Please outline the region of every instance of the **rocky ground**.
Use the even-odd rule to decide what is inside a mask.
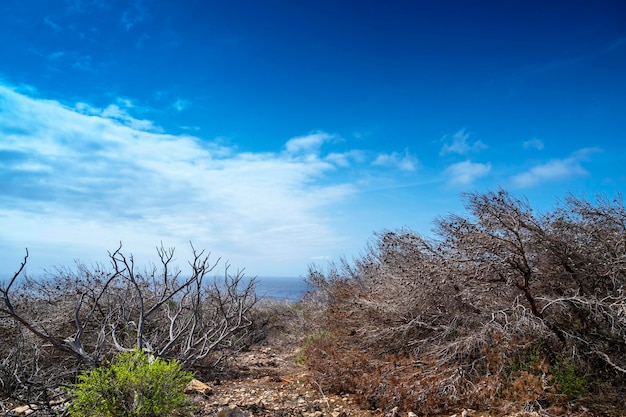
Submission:
[[[396,411],[369,410],[362,408],[352,395],[334,395],[326,393],[309,378],[306,368],[297,364],[297,349],[280,345],[278,346],[255,346],[249,351],[243,352],[231,359],[227,371],[219,378],[207,378],[203,381],[197,380],[192,381],[187,392],[194,407],[193,417],[293,417],[417,417],[411,412],[400,413]],[[626,415],[614,412],[600,413],[579,410],[575,413],[569,412],[544,414],[528,410],[490,413],[467,409],[462,409],[445,415],[432,417],[535,417],[557,415],[582,417]],[[39,415],[33,407],[22,406],[2,415],[11,416],[34,416]]]
[[[369,410],[362,408],[352,395],[339,396],[326,393],[309,378],[306,368],[297,364],[297,350],[284,347],[267,347],[257,346],[247,352],[243,352],[233,359],[229,369],[230,376],[205,382],[195,381],[195,386],[190,394],[196,407],[195,417],[215,416],[222,417],[345,417],[416,417],[413,413],[384,412],[380,410]],[[455,413],[448,414],[444,417],[491,417],[491,414],[468,409],[462,409]],[[508,417],[539,417],[540,413],[520,411],[508,414]]]
[[[298,364],[299,347],[304,343],[305,335],[314,333],[313,329],[306,327],[309,322],[300,319],[293,309],[286,307],[279,316],[281,324],[270,334],[274,335],[263,340],[261,345],[252,345],[248,351],[241,352],[230,359],[224,371],[218,376],[198,376],[197,380],[192,381],[187,392],[194,408],[193,417],[271,417],[416,417],[414,413],[365,409],[353,395],[334,395],[324,391],[309,375],[306,367]],[[511,404],[509,409],[490,412],[467,409],[454,410],[440,417],[517,417],[574,416],[579,417],[612,416],[626,416],[613,407],[601,412],[592,412],[581,406],[576,409],[563,409],[561,413],[554,410],[537,412],[535,408]],[[35,407],[26,405],[17,407],[2,415],[11,416],[26,416],[49,415],[45,413],[39,414]],[[282,311],[274,306],[272,311]]]
[[[277,416],[321,417],[358,416],[368,417],[382,415],[374,411],[362,409],[350,395],[339,396],[326,394],[308,379],[306,369],[296,363],[297,350],[281,347],[254,347],[251,351],[239,354],[230,365],[231,376],[204,382],[195,386],[194,402],[197,407],[196,416],[242,417],[247,416],[254,417]]]
[[[310,379],[306,367],[297,364],[298,349],[282,344],[274,346],[254,346],[248,351],[240,353],[231,359],[226,370],[221,377],[202,378],[192,381],[187,391],[194,408],[194,417],[320,417],[416,417],[414,413],[364,409],[352,395],[333,395],[325,392]],[[603,416],[625,416],[614,409],[610,412],[592,412],[579,409],[575,412],[565,410],[561,413],[540,413],[529,410],[514,411],[515,407],[507,413],[502,410],[492,413],[466,409],[461,409],[438,417],[535,417],[557,415],[582,417]],[[39,415],[34,407],[22,406],[12,410],[5,416],[34,416]]]

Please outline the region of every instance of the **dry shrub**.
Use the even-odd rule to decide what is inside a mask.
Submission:
[[[381,356],[345,346],[335,338],[329,336],[310,339],[305,349],[306,364],[312,371],[312,378],[325,391],[340,394],[348,393],[356,395],[364,407],[372,409],[382,409],[389,410],[395,407],[423,414],[440,413],[462,406],[478,408],[500,405],[498,395],[502,385],[501,377],[494,375],[471,379],[463,367],[439,367],[431,357],[418,361],[410,355],[389,355]]]
[[[193,249],[188,275],[184,275],[173,263],[175,249],[156,248],[161,263],[141,269],[136,267],[133,256],[123,254],[120,247],[109,255],[111,267],[97,265],[89,267],[79,263],[74,269],[60,268],[40,280],[21,276],[28,257],[28,252],[20,268],[6,284],[0,285],[0,358],[0,407],[5,408],[6,404],[25,403],[37,404],[54,416],[52,405],[60,391],[59,387],[72,382],[81,371],[97,367],[118,352],[136,348],[165,359],[176,359],[187,369],[207,371],[218,366],[228,357],[244,347],[253,324],[251,310],[256,303],[255,280],[245,278],[243,272],[230,273],[227,263],[222,276],[209,277],[220,260],[209,262],[209,254]]]
[[[361,258],[330,265],[326,271],[312,265],[309,272],[309,283],[318,290],[325,307],[326,338],[314,338],[306,347],[306,360],[318,383],[334,392],[354,392],[370,407],[389,409],[395,407],[425,413],[441,412],[458,406],[497,407],[507,401],[546,407],[583,397],[587,404],[596,403],[609,392],[620,394],[626,380],[626,261],[626,212],[620,197],[613,200],[601,198],[594,204],[568,196],[565,207],[539,217],[524,200],[515,199],[503,190],[494,193],[466,195],[467,216],[449,215],[436,220],[438,239],[428,239],[406,229],[378,233]]]
[[[316,329],[316,315],[319,309],[313,307],[303,300],[299,302],[269,298],[263,298],[258,301],[250,311],[250,319],[252,324],[248,330],[248,338],[246,342],[249,346],[253,345],[262,344],[278,347],[298,346],[306,336]]]
[[[443,413],[465,407],[477,409],[497,409],[510,400],[521,404],[540,401],[544,404],[555,404],[562,401],[554,384],[545,384],[551,379],[545,357],[538,360],[529,358],[530,352],[536,352],[530,335],[522,338],[511,336],[501,324],[495,322],[482,327],[479,331],[440,345],[421,347],[420,354],[407,350],[391,354],[380,354],[381,349],[356,348],[355,338],[346,337],[346,330],[321,333],[310,337],[305,346],[305,359],[315,382],[328,392],[356,394],[366,408],[390,410],[395,407],[423,414]]]

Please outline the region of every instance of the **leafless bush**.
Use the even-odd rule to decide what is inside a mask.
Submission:
[[[285,347],[290,348],[294,346],[298,346],[314,325],[313,310],[309,309],[304,301],[296,302],[285,300],[266,298],[261,298],[251,311],[251,316],[253,323],[249,333],[250,339],[249,344],[266,344],[273,347]]]
[[[326,308],[327,325],[331,335],[339,340],[322,348],[318,339],[308,349],[311,367],[331,386],[345,388],[350,384],[332,382],[359,371],[348,370],[342,352],[367,352],[367,359],[357,365],[365,367],[369,385],[362,386],[359,377],[350,382],[359,385],[364,397],[379,398],[373,402],[402,407],[402,394],[410,404],[418,404],[425,395],[448,406],[480,398],[494,403],[522,378],[537,380],[537,391],[557,402],[552,386],[577,383],[578,374],[568,375],[569,381],[542,381],[540,370],[519,372],[535,351],[534,360],[556,368],[565,362],[585,377],[619,389],[626,373],[626,309],[624,289],[626,278],[626,213],[620,196],[612,200],[602,196],[592,203],[569,196],[562,207],[543,215],[536,214],[525,200],[517,199],[502,191],[465,195],[467,215],[447,215],[436,220],[436,239],[427,239],[409,230],[388,231],[378,234],[362,256],[351,263],[331,264],[327,271],[311,266],[308,283],[318,288]],[[385,357],[410,358],[417,384],[399,379],[398,384],[407,387],[405,394],[380,391],[386,375],[398,375],[382,365]],[[381,381],[371,380],[379,368]],[[342,365],[332,367],[332,360]]]
[[[74,269],[60,268],[44,279],[19,278],[28,258],[28,251],[19,269],[8,283],[0,289],[3,304],[0,308],[0,323],[5,343],[0,348],[4,360],[0,365],[0,388],[5,399],[11,398],[24,402],[42,402],[50,404],[50,395],[58,388],[75,377],[79,370],[96,366],[116,352],[139,348],[164,358],[180,360],[186,368],[212,367],[241,347],[252,324],[250,312],[256,302],[255,279],[245,279],[242,270],[232,274],[227,264],[222,278],[210,277],[220,261],[210,262],[208,254],[193,249],[189,275],[183,276],[181,271],[173,265],[174,249],[157,248],[160,263],[140,271],[136,266],[133,256],[123,254],[120,247],[108,255],[112,265],[108,268],[101,265],[90,267],[80,264]]]

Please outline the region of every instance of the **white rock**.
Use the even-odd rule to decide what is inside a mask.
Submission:
[[[18,407],[17,407],[11,410],[12,413],[16,415],[25,416],[29,415],[37,411],[37,407],[33,405],[26,405]]]

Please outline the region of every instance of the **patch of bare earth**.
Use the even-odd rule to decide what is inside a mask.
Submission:
[[[296,364],[297,350],[285,347],[269,347],[257,346],[246,352],[241,353],[233,359],[226,377],[205,382],[206,385],[198,387],[193,400],[197,407],[196,416],[242,417],[289,416],[315,417],[362,416],[367,417],[379,416],[381,413],[360,408],[355,399],[349,395],[340,396],[327,394],[308,379],[306,368]]]
[[[323,392],[309,377],[306,368],[297,364],[297,349],[283,346],[272,347],[256,346],[249,351],[241,353],[232,359],[227,371],[223,377],[203,382],[198,381],[191,393],[195,407],[194,417],[216,416],[221,417],[268,417],[272,416],[285,417],[291,416],[298,417],[414,417],[413,413],[364,409],[352,395],[334,395]],[[461,409],[454,413],[445,414],[445,417],[489,417],[506,415],[508,417],[537,417],[547,415],[538,412],[520,411],[505,413],[499,412],[494,414],[468,409]],[[577,413],[578,416],[590,416],[594,414]]]

